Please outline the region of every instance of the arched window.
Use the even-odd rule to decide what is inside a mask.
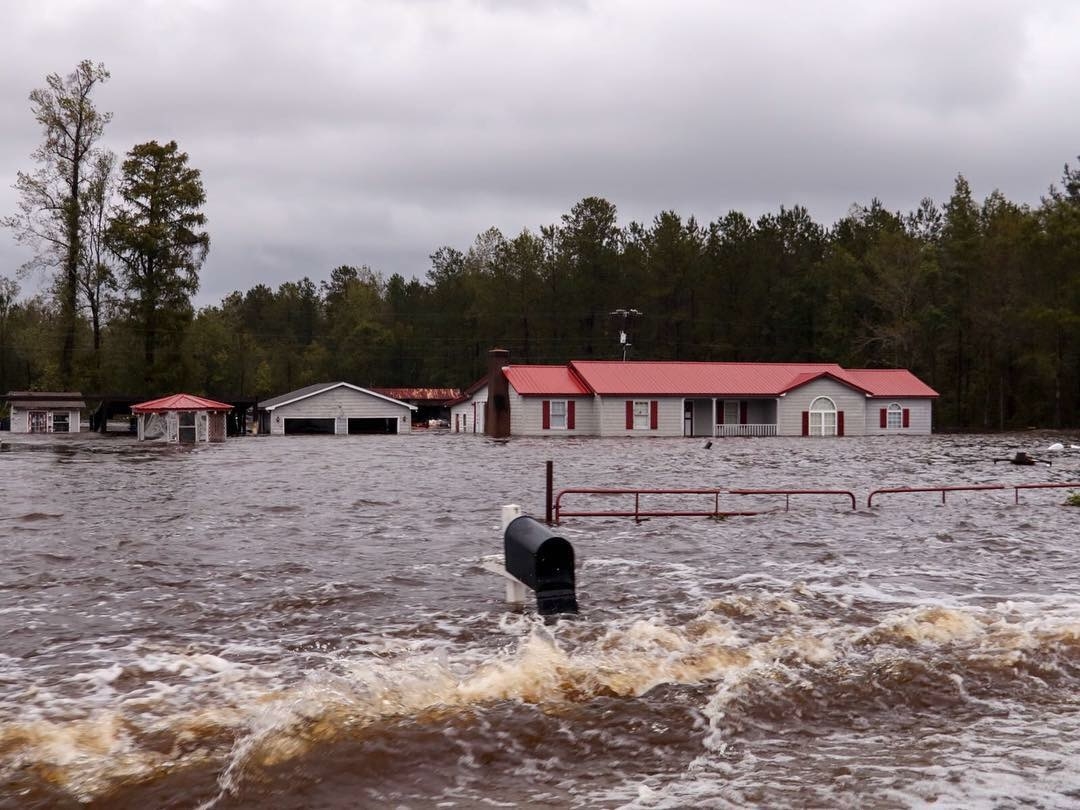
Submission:
[[[837,436],[837,409],[832,399],[823,396],[812,400],[809,411],[809,436]]]
[[[892,403],[888,406],[887,413],[887,422],[886,424],[888,429],[901,429],[903,426],[903,411],[902,406],[898,403]]]

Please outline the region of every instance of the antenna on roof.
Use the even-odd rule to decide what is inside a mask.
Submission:
[[[622,317],[622,326],[619,333],[619,340],[622,347],[623,355],[622,359],[625,363],[630,348],[632,344],[629,339],[628,332],[630,324],[633,318],[642,316],[642,312],[634,308],[628,309],[620,309],[612,310],[609,314],[614,317]]]

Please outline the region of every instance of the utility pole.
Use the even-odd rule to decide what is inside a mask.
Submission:
[[[642,316],[643,313],[636,309],[617,309],[610,312],[611,317],[622,317],[622,324],[619,335],[623,353],[623,363],[627,360],[628,352],[632,344],[629,340],[628,331],[633,318]]]

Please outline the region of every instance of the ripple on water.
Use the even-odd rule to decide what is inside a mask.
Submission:
[[[504,446],[452,436],[240,441],[178,454],[123,439],[84,439],[65,444],[65,461],[95,460],[93,489],[45,453],[11,453],[4,467],[64,499],[63,510],[44,508],[31,492],[12,492],[0,541],[0,674],[0,778],[22,808],[84,803],[134,808],[215,800],[223,807],[401,805],[513,803],[558,807],[866,806],[866,802],[984,804],[995,788],[1020,804],[1067,806],[1080,743],[1073,723],[1080,664],[1080,556],[1058,491],[1029,490],[1018,507],[977,492],[966,498],[896,496],[864,509],[865,495],[874,486],[1031,480],[1056,473],[979,466],[996,445],[1038,440],[1025,437],[934,437],[926,440],[724,441],[722,457],[687,441],[514,441]],[[500,550],[499,507],[508,502],[542,513],[544,460],[552,458],[558,486],[739,487],[817,486],[855,491],[859,510],[793,497],[790,511],[730,520],[569,520],[559,530],[576,545],[581,617],[546,624],[502,605],[502,583],[476,564]]]

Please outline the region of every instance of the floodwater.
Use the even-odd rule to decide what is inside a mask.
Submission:
[[[295,808],[1080,807],[1080,509],[1064,505],[1067,490],[979,492],[882,496],[866,509],[871,488],[908,485],[1061,482],[1080,479],[1080,450],[1040,453],[1057,435],[840,439],[695,440],[555,439],[493,443],[478,437],[431,433],[398,437],[245,438],[195,450],[137,443],[127,438],[7,436],[0,466],[0,808]],[[557,486],[840,488],[856,492],[857,511],[841,498],[793,498],[725,496],[721,509],[780,508],[752,518],[566,519],[561,531],[577,548],[579,617],[547,621],[503,604],[503,582],[479,566],[484,557],[501,552],[498,511],[504,502],[542,511],[545,459],[554,459]],[[1053,466],[1019,467],[989,461],[1021,450],[1054,458]],[[612,508],[616,503],[577,496],[567,508]]]

